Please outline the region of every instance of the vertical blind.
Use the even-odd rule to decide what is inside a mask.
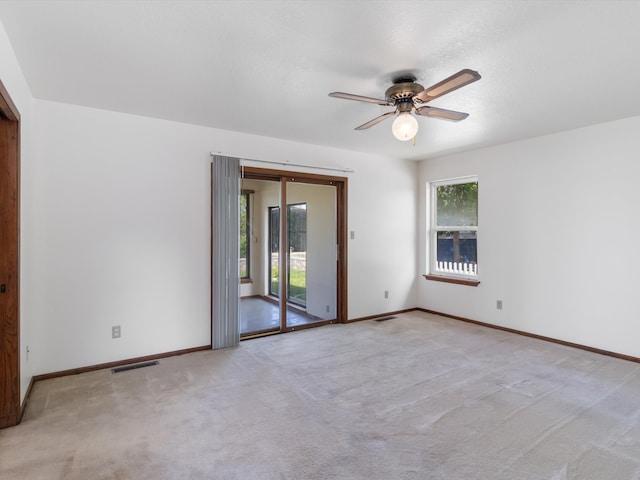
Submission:
[[[213,155],[212,172],[212,263],[212,311],[213,349],[219,349],[238,345],[240,340],[239,315],[239,204],[240,182],[240,162],[239,158]]]

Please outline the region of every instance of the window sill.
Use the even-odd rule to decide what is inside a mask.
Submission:
[[[246,284],[253,283],[251,278],[241,278],[241,284]]]
[[[425,274],[424,278],[428,280],[456,284],[469,286],[476,287],[480,284],[480,281],[451,277],[443,276],[439,275]]]

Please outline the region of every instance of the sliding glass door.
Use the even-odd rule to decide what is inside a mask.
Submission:
[[[310,176],[312,181],[305,183],[306,177],[293,178],[283,174],[257,173],[260,169],[252,169],[252,173],[245,173],[242,183],[241,222],[245,224],[240,233],[241,273],[240,331],[243,338],[264,334],[293,330],[319,324],[335,322],[347,310],[340,311],[338,304],[339,294],[338,227],[339,223],[338,204],[339,189],[335,182],[323,180],[320,176]]]

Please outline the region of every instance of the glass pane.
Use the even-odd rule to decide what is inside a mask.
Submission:
[[[471,182],[461,184],[443,185],[436,187],[436,208],[437,218],[436,222],[437,226],[477,226],[478,210],[478,182]]]
[[[279,263],[280,217],[280,211],[279,207],[269,207],[269,279],[269,294],[276,296],[279,296]]]
[[[462,231],[437,231],[437,244],[436,248],[437,254],[436,270],[440,272],[456,273],[460,274],[477,275],[477,231],[460,230]]]
[[[280,181],[243,178],[242,183],[243,194],[247,194],[249,203],[247,211],[246,234],[246,269],[251,281],[240,283],[240,334],[245,337],[258,333],[281,330],[280,304],[277,297],[279,292],[278,271],[278,255],[280,227],[280,211],[279,207],[280,197]],[[240,250],[244,250],[241,227]],[[270,281],[275,274],[275,282]],[[241,262],[240,269],[244,269]]]
[[[287,182],[287,260],[284,264],[288,267],[285,276],[287,283],[287,307],[286,323],[287,327],[296,327],[336,318],[336,294],[337,278],[336,245],[337,241],[336,228],[336,186],[311,184],[296,182]]]
[[[249,214],[249,194],[243,193],[240,197],[240,245],[239,249],[240,265],[240,278],[249,278],[250,274],[250,268],[249,264],[250,260],[249,248],[250,248],[249,234],[250,228],[249,223],[250,219]]]
[[[306,279],[307,231],[307,203],[299,203],[301,204],[288,205],[288,268],[287,272],[288,280],[288,301],[301,306],[306,306]]]

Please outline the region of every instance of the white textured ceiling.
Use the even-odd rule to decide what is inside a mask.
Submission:
[[[4,1],[0,1],[0,16],[34,96],[39,98],[309,143],[387,155],[396,158],[420,159],[589,125],[640,114],[640,1],[312,1]],[[422,117],[415,145],[393,139],[390,119],[362,132],[352,129],[391,108],[327,97],[328,92],[339,91],[380,98],[397,74],[410,72],[426,87],[466,67],[478,71],[483,79],[433,101],[430,105],[470,113],[470,117],[458,124]]]

